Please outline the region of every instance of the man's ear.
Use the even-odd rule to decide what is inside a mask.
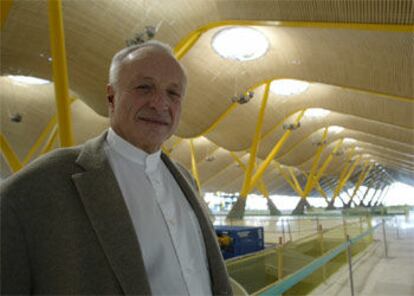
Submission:
[[[114,100],[115,92],[112,85],[110,84],[108,84],[106,89],[107,93],[108,106],[109,106],[111,112],[114,108]]]

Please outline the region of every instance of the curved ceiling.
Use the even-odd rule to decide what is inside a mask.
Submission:
[[[362,1],[343,0],[339,1],[307,0],[288,1],[278,0],[248,1],[193,0],[161,1],[63,0],[63,9],[73,121],[75,143],[79,144],[103,131],[108,126],[105,90],[110,57],[149,25],[157,27],[156,39],[171,44],[187,70],[189,82],[180,125],[175,135],[163,147],[176,160],[191,170],[191,143],[193,143],[202,191],[240,191],[244,178],[243,166],[237,163],[238,158],[247,167],[260,110],[265,107],[258,152],[258,167],[297,118],[305,111],[299,128],[292,131],[262,178],[270,193],[286,192],[296,195],[280,171],[290,167],[298,167],[299,183],[307,182],[302,173],[309,173],[322,143],[325,148],[320,157],[319,164],[327,160],[341,139],[352,138],[355,142],[344,142],[322,177],[321,186],[329,192],[328,180],[338,179],[350,149],[357,147],[354,158],[362,155],[386,169],[395,180],[413,183],[414,165],[414,3],[408,0]],[[53,85],[23,85],[10,80],[6,75],[26,75],[52,80],[47,10],[47,1],[14,0],[1,29],[1,133],[23,163],[40,154],[48,135],[41,133],[54,125],[55,116]],[[250,26],[261,32],[270,43],[268,51],[259,59],[243,62],[225,59],[217,54],[211,46],[213,36],[222,29],[230,26]],[[281,96],[271,90],[265,100],[266,84],[270,85],[282,79],[293,79],[308,82],[310,87],[298,95]],[[231,98],[249,90],[255,94],[247,104],[232,103]],[[9,176],[11,172],[2,154],[1,177]],[[355,181],[362,170],[362,160],[351,179]],[[312,116],[310,110],[325,110],[320,117]],[[35,149],[31,149],[39,140],[41,135],[45,141]],[[17,114],[23,116],[21,121],[10,120]],[[329,128],[326,139],[322,141],[325,128]],[[332,126],[344,128],[339,133]]]

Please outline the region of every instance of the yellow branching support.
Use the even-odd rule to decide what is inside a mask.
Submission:
[[[328,128],[325,128],[323,135],[321,139],[320,145],[317,150],[308,178],[304,189],[301,198],[306,198],[314,187],[314,181],[315,173],[317,170],[319,163],[321,155],[326,146],[326,141],[328,134]]]
[[[30,162],[30,161],[35,153],[46,139],[49,134],[53,129],[56,125],[57,120],[55,115],[53,116],[49,122],[35,142],[26,155],[22,163],[24,165],[25,165]]]
[[[319,181],[319,180],[322,176],[329,165],[333,158],[333,155],[339,150],[343,143],[343,139],[341,139],[336,145],[322,165],[317,174],[315,179]]]
[[[2,30],[3,29],[7,19],[8,15],[13,4],[13,0],[1,0],[0,3],[0,30]]]
[[[13,150],[11,146],[6,139],[1,133],[0,135],[0,147],[3,154],[8,164],[12,171],[12,172],[16,172],[22,168],[22,165],[16,154]]]
[[[297,188],[293,182],[290,178],[288,174],[281,168],[280,167],[280,171],[279,171],[281,175],[291,187],[298,195],[299,196],[303,195],[302,194],[302,192],[301,188]]]
[[[368,165],[368,161],[364,163],[364,168],[360,174],[354,190],[352,195],[350,197],[350,202],[349,202],[350,204],[353,200],[360,187],[368,175],[373,166],[373,164],[372,163],[369,167]]]
[[[252,173],[256,164],[256,156],[261,136],[261,132],[266,108],[269,95],[270,87],[270,82],[266,82],[265,89],[260,110],[259,111],[256,127],[255,135],[253,139],[250,151],[250,156],[248,166],[245,175],[243,186],[240,194],[242,198],[246,198],[249,192],[249,188],[253,187],[250,186]]]
[[[198,137],[203,136],[209,133],[217,127],[219,123],[223,121],[228,115],[236,109],[239,105],[238,103],[232,103],[229,108],[226,109],[207,129],[197,136]]]
[[[257,187],[264,197],[267,198],[269,197],[269,193],[265,184],[261,179]],[[234,160],[238,163],[241,169],[245,172],[247,169],[247,167],[245,165],[235,153],[231,151],[229,151]]]
[[[206,30],[204,29],[200,29],[195,31],[194,31],[188,36],[184,39],[175,47],[174,52],[177,59],[178,60],[182,59],[186,54],[194,45],[199,39],[201,36]]]
[[[351,160],[355,152],[355,147],[353,147],[349,153],[347,158],[346,161],[345,165],[340,174],[339,180],[334,192],[332,202],[334,202],[336,198],[339,194],[344,185],[348,179],[350,175],[350,171],[352,173],[356,166],[358,164],[361,159],[360,157],[351,165]]]
[[[195,151],[194,146],[192,138],[189,142],[190,143],[191,155],[191,159],[192,173],[196,181],[199,190],[201,193],[201,186],[198,171],[195,155]]]
[[[299,192],[300,197],[301,196],[303,195],[303,191],[299,183],[295,174],[295,172],[294,172],[292,167],[289,167],[288,169],[290,176],[292,179],[294,183],[296,190],[294,191]]]
[[[68,76],[65,45],[63,24],[62,7],[61,0],[49,0],[49,23],[50,41],[52,57],[53,74],[54,82],[59,132],[60,143],[62,147],[68,147],[73,145],[73,137],[71,119],[71,115],[68,80]]]
[[[57,126],[55,126],[50,134],[48,139],[46,143],[40,153],[42,155],[46,153],[47,153],[52,150],[54,144],[57,138],[58,133],[58,129]]]
[[[259,167],[253,177],[245,192],[242,193],[248,194],[249,190],[255,186],[258,181],[262,176],[268,167],[289,137],[292,131],[293,130],[287,130],[278,142],[273,148],[261,165]],[[303,116],[306,110],[302,110],[296,119],[294,125],[298,125],[299,122]]]

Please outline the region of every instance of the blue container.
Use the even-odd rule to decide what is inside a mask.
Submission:
[[[224,259],[230,258],[262,250],[264,249],[264,232],[263,227],[232,226],[214,226],[217,236],[229,236],[231,239],[231,244],[227,246],[221,248]]]

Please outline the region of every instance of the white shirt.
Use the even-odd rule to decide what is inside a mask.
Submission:
[[[209,272],[204,241],[198,221],[192,209],[174,178],[160,158],[160,151],[149,155],[118,136],[113,130],[109,129],[106,141],[105,150],[129,211],[139,242],[149,282],[153,295],[212,295]]]

